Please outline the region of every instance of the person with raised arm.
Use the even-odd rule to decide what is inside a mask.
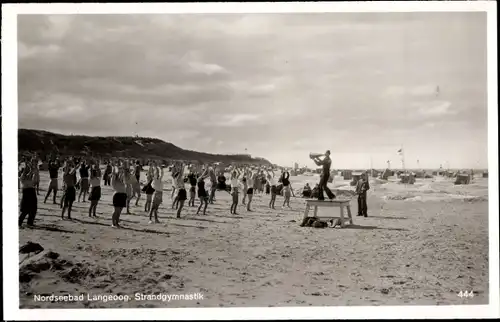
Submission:
[[[330,200],[332,200],[336,197],[327,186],[330,175],[330,169],[331,165],[330,152],[331,151],[327,150],[324,155],[323,161],[320,158],[321,155],[313,155],[311,158],[317,165],[322,167],[322,171],[320,179],[318,195],[318,200],[325,200],[323,191],[326,193]]]
[[[34,175],[35,175],[33,170],[36,165],[34,163],[30,163],[26,161],[23,169],[21,170],[20,181],[22,192],[20,207],[20,214],[18,220],[18,225],[20,229],[27,215],[28,216],[27,225],[30,229],[33,227],[37,211],[37,197],[36,190],[34,186]]]
[[[290,174],[288,171],[284,171],[282,175],[283,192],[284,200],[282,208],[283,207],[284,209],[285,205],[289,208],[290,208],[289,201],[290,203],[290,198],[292,193],[291,189],[291,185],[289,180]]]
[[[125,178],[125,164],[115,161],[113,168],[112,166],[111,181],[111,185],[114,191],[113,198],[113,203],[114,211],[112,215],[112,228],[120,228],[120,216],[122,212],[123,208],[127,207],[127,198]]]
[[[155,162],[154,166],[153,179],[152,185],[154,190],[155,190],[152,203],[151,210],[150,208],[149,223],[151,224],[153,223],[152,218],[154,213],[155,223],[160,223],[158,216],[158,210],[163,201],[163,182],[164,170],[162,166],[158,167]]]
[[[33,175],[33,182],[36,192],[37,195],[39,195],[40,176],[39,165],[38,166],[39,161],[38,157],[35,155],[32,160],[32,164],[35,165],[32,167]]]
[[[76,162],[70,158],[63,169],[63,181],[65,185],[65,190],[63,196],[61,218],[64,219],[64,215],[67,209],[67,217],[68,219],[72,219],[71,217],[72,205],[76,198],[76,190],[75,186],[77,181],[76,171],[79,165],[78,161]]]
[[[268,184],[270,185],[270,189],[271,197],[269,204],[269,208],[274,209],[275,209],[275,204],[277,192],[277,181],[273,170],[271,168],[271,172],[270,174],[268,170],[267,172],[267,176]]]
[[[130,215],[130,203],[133,197],[133,182],[135,178],[134,177],[131,171],[129,160],[124,160],[122,167],[123,173],[124,182],[126,187],[127,200],[126,205],[126,213]]]
[[[45,204],[47,200],[51,193],[53,193],[53,204],[57,204],[56,200],[58,188],[58,173],[61,166],[58,158],[53,157],[52,155],[51,159],[48,164],[49,176],[50,178],[49,185],[46,196],[45,197],[44,202]]]
[[[248,188],[247,175],[248,170],[246,166],[245,166],[242,172],[241,177],[241,183],[243,187],[242,190],[243,196],[242,201],[242,205],[245,205],[246,207],[246,200]]]
[[[217,180],[215,172],[215,170],[213,167],[209,167],[209,176],[211,185],[210,188],[209,200],[207,201],[211,204],[213,204],[215,201],[215,194],[217,187]]]
[[[79,167],[80,181],[80,190],[78,198],[78,202],[80,202],[83,193],[83,202],[86,202],[85,198],[89,191],[89,169],[92,167],[86,163],[88,162],[84,160],[80,165]]]
[[[106,165],[103,177],[104,185],[106,186],[110,186],[111,184],[111,178],[113,170],[113,166],[111,161],[109,160],[104,164]]]
[[[196,193],[197,175],[192,167],[191,166],[190,172],[188,176],[188,180],[190,185],[190,198],[188,202],[188,206],[193,207],[195,206],[194,201],[195,203]]]
[[[141,171],[142,169],[141,164],[139,160],[136,160],[134,168],[134,175],[136,179],[136,181],[140,183],[140,179]]]
[[[203,215],[206,215],[206,210],[208,206],[208,194],[205,188],[205,180],[208,176],[208,168],[205,168],[205,169],[198,179],[197,183],[198,189],[198,196],[200,200],[200,204],[196,213],[197,214],[198,214],[203,206],[204,206],[203,213]]]
[[[97,217],[96,213],[96,209],[99,201],[101,197],[101,187],[100,185],[101,171],[99,167],[99,163],[94,160],[89,163],[90,169],[90,178],[89,182],[91,187],[89,197],[90,204],[89,211],[89,217]]]
[[[178,181],[179,177],[182,177],[180,170],[177,162],[173,164],[172,171],[172,186],[173,192],[172,196],[173,200],[172,205],[172,209],[178,209],[178,202],[179,200],[178,196],[179,190]]]
[[[135,205],[137,207],[141,196],[140,177],[140,173],[141,169],[139,163],[138,165],[138,160],[135,167],[134,166],[133,174],[131,174],[130,178],[132,190],[132,195],[130,199],[136,198]]]
[[[177,209],[177,214],[176,218],[180,218],[180,215],[184,205],[185,200],[187,200],[187,192],[185,188],[185,182],[184,173],[185,167],[184,163],[181,163],[178,168],[179,173],[176,179],[176,186],[178,190],[178,192],[176,198],[178,211]]]
[[[237,167],[230,167],[229,171],[231,172],[231,194],[233,201],[231,204],[231,208],[229,212],[230,213],[236,215],[236,210],[238,207],[239,187],[238,179],[239,175],[239,171]]]
[[[175,184],[178,173],[176,171],[175,162],[174,165],[172,165],[170,169],[171,177],[171,187],[172,185],[171,200],[173,201],[172,208],[173,210],[174,208],[174,206],[176,197],[177,189]]]
[[[251,204],[253,197],[254,191],[253,186],[254,188],[254,184],[256,177],[256,173],[255,173],[251,170],[250,169],[247,173],[247,182],[248,186],[247,193],[248,196],[247,211],[251,212]]]
[[[145,212],[149,212],[151,210],[151,206],[153,197],[155,190],[152,186],[152,184],[154,176],[154,172],[153,163],[149,161],[148,165],[149,169],[146,173],[147,182],[142,191],[145,192],[146,196],[146,201],[144,210]]]

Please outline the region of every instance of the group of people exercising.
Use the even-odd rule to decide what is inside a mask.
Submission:
[[[75,200],[85,202],[88,194],[90,205],[88,211],[89,217],[97,217],[96,212],[101,196],[101,178],[105,186],[111,186],[114,192],[113,201],[112,227],[120,228],[120,216],[124,208],[130,215],[130,203],[136,197],[135,203],[137,207],[142,193],[146,194],[144,211],[149,214],[149,223],[159,223],[158,210],[163,201],[163,189],[164,167],[155,161],[150,161],[146,173],[146,181],[142,189],[140,182],[142,167],[139,161],[124,160],[105,162],[104,173],[101,171],[99,162],[94,159],[67,158],[63,163],[53,155],[48,163],[49,181],[48,189],[44,199],[45,204],[52,193],[53,204],[58,204],[56,200],[58,190],[59,172],[62,167],[63,194],[60,201],[61,217],[71,219],[72,206]],[[233,166],[228,168],[230,174],[229,187],[223,171],[216,174],[214,166],[204,166],[199,170],[194,167],[187,167],[183,162],[176,162],[169,170],[172,175],[172,209],[176,209],[176,217],[180,218],[186,199],[189,207],[195,207],[196,194],[200,202],[196,214],[202,212],[205,216],[208,205],[215,203],[215,191],[220,190],[225,191],[233,197],[229,213],[236,214],[241,191],[242,203],[248,211],[252,211],[251,206],[254,194],[263,193],[270,195],[268,207],[275,210],[276,195],[282,195],[284,199],[282,207],[290,207],[290,199],[294,194],[290,181],[290,172],[284,171],[277,177],[272,169],[261,167],[256,168]],[[20,209],[19,226],[21,227],[26,217],[28,226],[33,226],[37,210],[37,196],[39,192],[40,176],[37,156],[29,160],[24,160],[24,167],[20,168],[19,177],[22,194]],[[324,200],[324,192],[331,201],[336,197],[327,186],[331,166],[330,151],[326,151],[322,160],[319,155],[311,158],[317,165],[323,167],[319,183],[309,196]],[[356,188],[358,199],[358,215],[367,216],[366,192],[369,188],[368,180],[361,179]],[[189,200],[188,198],[187,185],[189,185]],[[80,180],[76,179],[79,172]],[[206,180],[210,186],[206,187]]]
[[[140,182],[142,167],[139,161],[134,162],[127,160],[105,162],[103,172],[99,163],[96,159],[82,159],[70,157],[63,161],[52,155],[47,165],[50,178],[44,204],[52,196],[53,204],[59,204],[61,208],[61,219],[71,219],[74,201],[86,202],[87,196],[90,203],[88,211],[89,217],[96,217],[97,206],[101,198],[101,178],[104,185],[113,188],[113,202],[112,227],[120,228],[120,216],[124,208],[130,215],[130,203],[135,198],[135,206],[139,203],[141,192],[147,194],[144,209],[149,215],[150,223],[159,223],[158,210],[163,201],[164,167],[153,161],[148,163],[149,168],[146,172],[146,181],[142,189]],[[250,211],[254,194],[265,193],[270,194],[269,208],[275,209],[276,196],[281,193],[284,197],[283,207],[290,207],[290,198],[293,194],[288,172],[284,170],[278,179],[272,170],[262,167],[256,168],[232,166],[228,169],[230,173],[230,187],[226,183],[226,178],[222,171],[217,175],[213,166],[203,166],[200,171],[191,166],[186,172],[186,164],[178,162],[168,169],[172,175],[172,207],[177,210],[176,215],[179,219],[187,199],[189,207],[195,207],[196,194],[200,202],[196,214],[202,212],[205,216],[208,205],[215,203],[215,192],[220,189],[232,195],[231,214],[236,214],[241,192],[243,205]],[[19,173],[19,180],[22,193],[19,221],[20,228],[28,216],[28,227],[33,226],[37,210],[40,180],[39,159],[35,157],[24,161]],[[63,194],[59,202],[57,202],[57,193],[59,189],[59,173],[62,168]],[[207,180],[210,187],[205,187]],[[187,190],[189,184],[189,201]]]

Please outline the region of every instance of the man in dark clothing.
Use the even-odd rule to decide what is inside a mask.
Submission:
[[[327,150],[322,161],[319,157],[312,157],[313,161],[319,166],[322,166],[322,172],[318,192],[318,200],[325,200],[323,191],[325,191],[329,199],[332,200],[336,197],[327,186],[330,175],[330,169],[331,165],[330,152],[331,151]]]
[[[356,216],[362,216],[367,217],[367,191],[370,189],[368,180],[366,174],[367,173],[363,173],[357,183],[355,192],[358,196],[358,215]]]
[[[134,170],[134,174],[138,182],[140,182],[140,177],[142,168],[139,160],[136,160],[136,164]]]
[[[58,172],[61,166],[59,162],[59,159],[57,158],[52,157],[50,161],[49,162],[48,167],[50,179],[49,187],[46,195],[44,201],[45,204],[47,200],[51,193],[53,193],[53,204],[57,204],[56,199],[56,197],[58,189]]]
[[[110,161],[108,161],[107,163],[106,161],[106,166],[105,171],[103,177],[104,181],[104,185],[106,186],[110,186],[111,181],[111,177],[112,169],[113,169]]]

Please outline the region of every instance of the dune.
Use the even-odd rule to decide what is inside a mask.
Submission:
[[[396,182],[373,186],[368,195],[369,217],[354,217],[354,225],[346,228],[299,228],[304,209],[304,199],[292,198],[291,209],[270,210],[267,205],[270,196],[256,195],[252,212],[248,212],[240,204],[237,215],[229,214],[230,196],[225,192],[217,192],[215,205],[209,205],[207,215],[195,215],[196,208],[186,207],[180,219],[176,219],[167,188],[160,212],[161,224],[148,224],[148,217],[143,211],[144,195],[139,207],[131,207],[132,215],[121,214],[123,229],[110,228],[112,190],[104,185],[96,220],[88,217],[88,203],[75,203],[71,221],[60,219],[60,207],[51,203],[44,204],[40,195],[35,229],[20,228],[20,246],[29,241],[41,244],[46,250],[25,260],[20,266],[20,308],[96,308],[314,306],[359,305],[447,305],[488,303],[488,219],[487,178],[475,185],[455,187],[451,181],[438,182],[431,180],[407,190]],[[82,301],[37,301],[36,296],[62,295],[85,296]],[[185,295],[184,299],[172,300],[146,298],[152,294]],[[42,171],[41,194],[45,194],[49,175]],[[292,184],[298,187],[311,178],[294,177]],[[346,182],[335,182],[346,189],[337,191],[353,197]],[[459,291],[474,291],[474,298],[459,298]],[[281,206],[283,198],[279,196],[275,204]],[[355,216],[357,207],[353,198],[352,207]],[[388,196],[410,195],[406,199]]]

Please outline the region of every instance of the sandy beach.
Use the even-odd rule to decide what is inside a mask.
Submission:
[[[42,178],[35,229],[20,229],[20,246],[29,241],[40,243],[46,250],[25,260],[20,267],[20,308],[185,307],[335,306],[342,305],[448,305],[488,303],[488,179],[476,178],[470,185],[454,186],[452,180],[442,178],[419,180],[412,187],[372,179],[368,200],[368,218],[358,217],[356,199],[351,202],[355,225],[344,228],[299,228],[305,207],[303,198],[292,198],[291,209],[279,209],[284,199],[278,196],[275,211],[267,207],[269,195],[255,195],[252,213],[239,204],[238,215],[229,214],[230,196],[222,191],[217,192],[215,205],[209,205],[206,216],[195,215],[196,208],[186,207],[181,219],[176,219],[168,191],[159,212],[161,224],[148,224],[149,217],[143,212],[144,194],[138,207],[131,207],[132,215],[122,214],[123,230],[111,228],[111,187],[103,187],[103,197],[99,203],[96,220],[88,217],[88,203],[74,203],[72,221],[60,219],[60,205],[43,204],[49,173],[41,172]],[[204,299],[167,301],[155,300],[134,300],[135,294],[202,294]],[[85,301],[65,302],[35,301],[35,295],[85,295]],[[129,296],[129,301],[90,301],[87,294]],[[291,177],[294,188],[302,187],[305,181],[315,184],[317,177]],[[337,178],[330,187],[349,190],[348,182]],[[459,298],[459,291],[474,291],[474,298]]]

